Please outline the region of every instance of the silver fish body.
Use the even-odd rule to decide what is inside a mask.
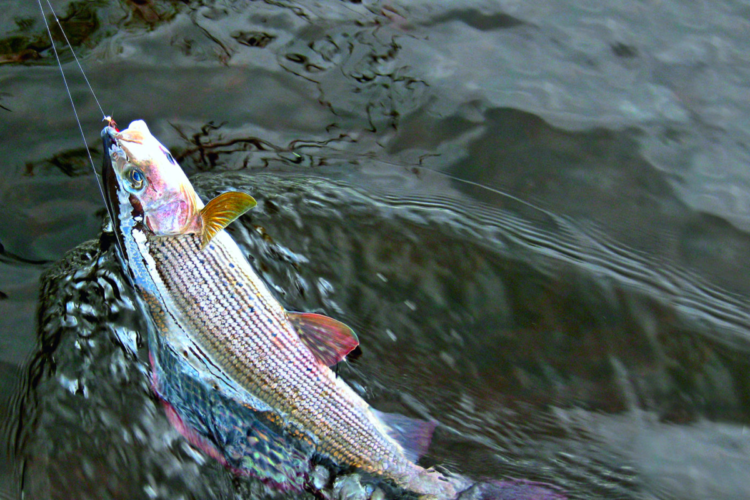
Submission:
[[[415,426],[404,417],[391,420],[373,410],[301,341],[298,329],[250,265],[233,239],[225,230],[215,234],[206,247],[198,234],[155,234],[151,229],[156,216],[143,213],[147,202],[161,211],[168,204],[136,199],[139,192],[127,184],[122,173],[136,164],[147,181],[167,192],[167,181],[161,178],[156,152],[149,158],[132,158],[135,154],[113,128],[107,126],[102,133],[105,150],[104,176],[108,187],[108,201],[122,257],[138,291],[148,308],[155,327],[148,337],[155,375],[155,389],[172,405],[178,417],[189,424],[203,426],[199,431],[205,435],[212,426],[232,428],[225,419],[213,424],[196,417],[188,407],[205,405],[215,392],[264,428],[238,437],[244,442],[212,443],[235,457],[234,466],[257,455],[257,445],[272,449],[277,459],[264,462],[275,482],[299,487],[308,459],[316,453],[343,467],[354,467],[389,480],[410,491],[440,498],[456,498],[456,486],[464,482],[414,464],[415,454],[400,444],[393,423],[420,433],[430,426]],[[147,145],[152,138],[143,124],[133,141]],[[185,178],[174,192],[194,193]],[[203,208],[197,196],[191,202]],[[237,412],[230,412],[238,423]]]
[[[316,451],[330,457],[337,463],[351,465],[371,473],[381,474],[407,485],[412,475],[421,475],[423,470],[408,460],[400,446],[388,436],[384,426],[370,410],[366,403],[326,366],[319,362],[302,342],[286,317],[286,313],[254,272],[229,235],[223,232],[201,251],[199,238],[191,235],[147,239],[153,268],[161,282],[156,286],[165,291],[161,300],[144,295],[151,309],[169,311],[170,320],[158,325],[160,330],[174,332],[177,324],[181,330],[180,337],[187,336],[205,357],[204,364],[213,363],[227,384],[238,384],[254,397],[248,404],[258,406],[257,410],[270,412],[290,434],[313,445]],[[170,345],[179,345],[176,339]]]

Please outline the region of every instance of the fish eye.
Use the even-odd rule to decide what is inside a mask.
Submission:
[[[146,180],[145,174],[139,169],[133,167],[127,170],[124,175],[133,191],[140,191],[144,187]]]

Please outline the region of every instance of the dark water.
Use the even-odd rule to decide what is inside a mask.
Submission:
[[[746,274],[750,249],[750,7],[740,1],[623,3],[621,7],[587,0],[468,2],[157,2],[143,1],[53,3],[104,107],[122,124],[141,118],[175,154],[204,197],[232,187],[257,197],[260,205],[231,229],[253,263],[288,309],[324,312],[350,323],[359,332],[364,354],[340,372],[376,408],[441,421],[425,463],[476,477],[525,478],[556,484],[575,499],[741,499],[750,497],[750,369],[750,283]],[[0,498],[82,498],[253,498],[267,494],[250,480],[238,479],[189,446],[170,426],[150,391],[140,318],[115,261],[98,242],[86,244],[55,266],[67,251],[98,236],[104,211],[35,2],[0,3],[0,202],[5,214],[0,229],[0,406],[3,452],[0,456]],[[95,162],[100,162],[98,110],[66,49],[61,53]]]

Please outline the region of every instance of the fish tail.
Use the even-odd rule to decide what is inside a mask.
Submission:
[[[458,495],[457,500],[566,500],[568,497],[561,492],[557,487],[544,483],[518,479],[511,479],[507,480],[495,480],[481,481],[473,484]]]
[[[509,479],[501,480],[487,479],[476,481],[461,475],[453,474],[444,474],[433,469],[424,469],[418,466],[414,466],[407,480],[403,484],[407,489],[425,496],[442,500],[567,500],[567,496],[558,487],[544,483],[521,479]]]

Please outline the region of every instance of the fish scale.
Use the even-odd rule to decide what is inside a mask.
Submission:
[[[232,253],[226,250],[219,239],[201,251],[199,238],[192,234],[170,237],[150,237],[149,242],[157,272],[182,316],[188,319],[201,347],[212,356],[220,367],[252,393],[278,410],[284,420],[295,427],[307,430],[320,453],[355,464],[364,470],[381,473],[386,470],[392,479],[400,479],[414,472],[415,466],[405,458],[397,445],[372,424],[366,409],[345,394],[349,389],[338,381],[328,367],[322,365],[300,341],[287,319],[284,310],[273,300],[262,282],[242,268],[247,264],[234,261]]]
[[[158,380],[155,385],[160,395],[180,417],[187,427],[209,437],[224,450],[226,464],[241,473],[245,470],[284,489],[300,489],[304,487],[305,475],[309,470],[312,451],[300,441],[291,441],[273,430],[262,414],[254,411],[220,395],[199,382],[197,376],[172,376],[187,367],[170,348],[160,351]]]

